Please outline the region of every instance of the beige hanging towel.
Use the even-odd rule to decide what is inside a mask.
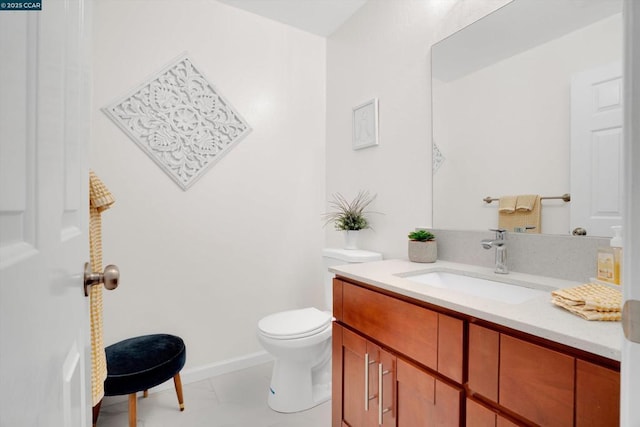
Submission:
[[[92,406],[96,406],[102,399],[104,395],[104,382],[107,375],[106,358],[103,339],[103,321],[102,286],[91,286],[90,291],[91,346],[92,368],[91,372],[92,386]],[[93,171],[90,171],[89,195],[90,225],[89,235],[90,241],[90,259],[92,271],[99,272],[103,271],[102,260],[102,229],[101,212],[109,208],[115,201],[111,193]]]
[[[498,211],[501,213],[511,213],[515,212],[516,208],[517,196],[503,196],[499,198],[499,204]]]
[[[541,203],[539,195],[517,195],[519,196],[500,196],[501,204],[504,197],[511,201],[515,198],[514,211],[499,211],[498,227],[512,232],[517,231],[531,233],[541,233]]]
[[[535,206],[536,202],[539,197],[536,195],[519,195],[517,197],[515,209],[516,211],[529,212],[533,210]]]

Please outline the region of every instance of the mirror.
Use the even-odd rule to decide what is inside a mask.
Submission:
[[[575,184],[571,177],[571,115],[572,78],[582,72],[622,61],[622,5],[620,0],[515,0],[432,46],[433,165],[433,227],[443,229],[487,230],[498,226],[498,200],[486,204],[485,197],[498,198],[502,195],[538,194],[544,197],[558,197],[573,191]],[[556,199],[544,199],[542,203],[540,232],[547,234],[570,234],[571,209],[580,204]]]

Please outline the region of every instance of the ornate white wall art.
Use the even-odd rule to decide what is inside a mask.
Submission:
[[[216,162],[234,147],[245,136],[251,131],[250,127],[234,108],[193,64],[186,54],[182,56],[123,98],[103,108],[104,112],[153,160],[185,191]]]
[[[439,148],[434,141],[432,145],[432,175],[436,175],[435,174],[443,163],[444,163],[445,159],[444,155],[441,152]]]

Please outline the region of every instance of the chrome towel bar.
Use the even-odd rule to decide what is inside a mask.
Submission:
[[[560,199],[564,201],[565,202],[570,202],[571,200],[571,195],[568,193],[566,193],[561,196],[554,196],[540,197],[541,200],[552,199]],[[497,201],[500,199],[498,198],[493,198],[489,196],[487,196],[482,200],[488,204],[492,203],[493,201]]]

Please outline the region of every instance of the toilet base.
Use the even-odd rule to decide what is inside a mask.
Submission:
[[[331,359],[329,358],[325,363],[310,371],[308,364],[298,363],[290,361],[283,363],[277,359],[274,365],[267,403],[270,408],[277,412],[290,413],[307,410],[327,401],[331,398]]]

